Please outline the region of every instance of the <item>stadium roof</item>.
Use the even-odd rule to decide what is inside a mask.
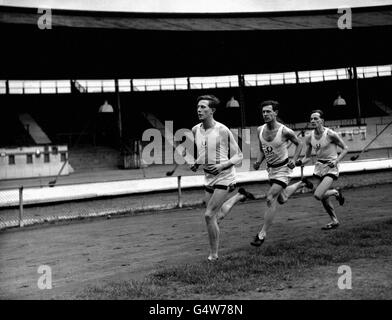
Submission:
[[[315,10],[339,8],[343,6],[351,8],[386,5],[392,4],[392,0],[288,0],[221,0],[131,0],[89,0],[85,1],[75,0],[2,0],[2,5],[9,5],[17,7],[30,7],[35,8],[44,6],[54,9],[103,11],[108,12],[112,11],[125,12],[171,12],[182,13],[197,12],[201,13],[232,12],[264,12],[287,11]]]
[[[53,9],[52,14],[53,28],[63,27],[70,28],[87,28],[110,29],[168,31],[235,31],[274,30],[298,30],[336,28],[339,14],[337,9],[302,11],[229,13],[177,13],[107,12],[95,11],[61,10]],[[353,28],[392,25],[392,5],[390,6],[382,6],[353,8]],[[0,21],[6,24],[16,24],[37,26],[37,20],[40,15],[37,8],[7,7],[2,7]]]
[[[68,10],[52,10],[52,29],[39,30],[37,22],[42,13],[38,13],[38,8],[27,8],[0,6],[0,31],[2,35],[1,66],[0,77],[4,79],[119,78],[167,77],[205,75],[225,75],[243,73],[256,73],[344,67],[350,65],[374,65],[391,63],[392,52],[388,45],[392,32],[392,6],[361,7],[352,9],[352,29],[341,30],[336,26],[340,15],[337,10],[323,10],[261,13],[151,13],[107,12]]]

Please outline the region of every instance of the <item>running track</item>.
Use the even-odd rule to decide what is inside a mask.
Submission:
[[[74,298],[75,294],[87,286],[113,280],[132,279],[139,279],[159,266],[203,260],[208,256],[208,242],[202,209],[180,209],[163,213],[137,216],[132,216],[56,225],[26,228],[22,230],[8,230],[0,233],[0,299],[29,299]],[[320,227],[328,221],[327,215],[315,199],[308,194],[291,198],[288,203],[279,209],[268,240],[269,243],[303,237],[320,232]],[[392,217],[392,184],[345,190],[346,204],[342,207],[337,207],[337,213],[342,225],[339,230],[359,224]],[[263,213],[266,207],[265,202],[261,200],[237,205],[221,225],[221,259],[229,251],[234,249],[249,248],[249,242],[261,226]],[[38,290],[37,283],[39,276],[37,270],[40,265],[48,265],[52,268],[53,286],[52,290]]]

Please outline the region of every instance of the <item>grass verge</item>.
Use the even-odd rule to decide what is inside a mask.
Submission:
[[[211,296],[218,296],[250,291],[259,288],[266,290],[279,287],[283,283],[302,275],[313,267],[330,265],[336,263],[348,262],[353,259],[388,256],[392,254],[392,218],[372,225],[361,226],[346,230],[336,230],[331,233],[323,233],[299,240],[275,243],[270,245],[266,243],[260,249],[250,248],[237,249],[227,254],[216,263],[211,263],[204,261],[192,264],[184,264],[173,267],[162,267],[157,271],[150,274],[141,281],[108,282],[103,285],[87,288],[76,297],[80,299],[186,299],[194,295],[201,294]]]

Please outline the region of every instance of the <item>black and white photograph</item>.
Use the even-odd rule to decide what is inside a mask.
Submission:
[[[182,318],[205,317],[249,318],[250,304],[260,313],[262,301],[278,300],[392,300],[392,52],[392,0],[188,0],[69,0],[0,0],[0,300],[112,300],[142,301],[140,317]]]

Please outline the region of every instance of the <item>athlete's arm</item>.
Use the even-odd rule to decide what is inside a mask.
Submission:
[[[198,154],[197,150],[195,149],[197,149],[196,140],[196,126],[192,128],[193,139],[194,143],[194,148],[195,154]],[[190,165],[189,168],[194,172],[196,172],[198,169],[200,165],[200,164],[197,163],[197,161],[195,161],[194,164]]]
[[[293,157],[289,162],[287,166],[292,169],[295,167],[295,163],[297,160],[302,150],[303,144],[298,138],[295,134],[294,131],[288,128],[283,128],[283,132],[282,133],[285,138],[289,141],[290,141],[296,146],[295,151]]]
[[[331,132],[331,130],[328,134],[329,137],[332,143],[334,143],[339,147],[343,150],[342,151],[335,161],[332,161],[330,165],[332,167],[337,165],[344,157],[347,153],[348,151],[348,147],[342,139],[336,132]]]
[[[298,166],[302,166],[306,164],[311,158],[312,148],[311,141],[311,137],[310,135],[305,137],[305,147],[306,145],[305,156],[301,159],[296,162],[297,167]]]
[[[228,133],[229,141],[229,148],[230,152],[229,157],[230,157],[227,165],[227,168],[231,167],[232,165],[236,165],[242,162],[243,158],[243,154],[236,141],[234,137],[232,132],[229,129]]]
[[[256,161],[253,165],[254,169],[257,170],[259,169],[262,162],[265,158],[265,155],[262,148],[262,144],[259,137],[260,137],[261,127],[258,127],[257,130],[257,135],[259,143],[259,148],[257,157]]]

